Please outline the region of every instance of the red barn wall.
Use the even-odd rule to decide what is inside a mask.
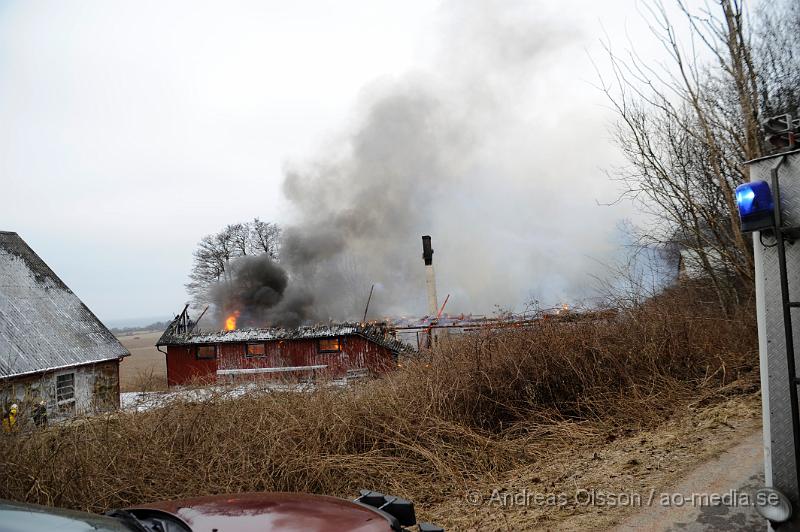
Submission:
[[[168,346],[166,360],[168,386],[187,384],[193,381],[206,382],[216,380],[217,360],[208,360],[202,359],[198,360],[195,355],[196,346],[193,345],[189,346]]]
[[[250,343],[265,343],[265,356],[246,356],[247,343],[217,343],[217,360],[198,360],[195,355],[195,346],[171,346],[167,348],[167,375],[169,386],[183,384],[195,379],[215,379],[217,370],[327,365],[326,370],[286,372],[255,374],[259,377],[284,379],[305,378],[310,376],[343,377],[349,369],[367,369],[374,373],[382,373],[394,366],[395,354],[385,347],[360,336],[340,336],[341,352],[319,352],[319,339],[298,339]]]

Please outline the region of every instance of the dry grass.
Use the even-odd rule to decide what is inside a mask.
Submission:
[[[124,392],[130,391],[143,392],[147,392],[168,391],[168,386],[165,377],[163,373],[153,368],[148,368],[142,370],[129,379],[128,389],[120,389]]]
[[[345,390],[321,387],[312,393],[255,393],[232,400],[221,395],[212,401],[172,403],[169,407],[142,413],[125,413],[7,436],[0,447],[0,497],[95,511],[160,499],[229,492],[263,490],[301,491],[350,496],[364,486],[414,499],[423,515],[436,515],[435,507],[477,485],[494,485],[516,469],[537,467],[555,454],[565,456],[648,429],[700,408],[754,389],[757,383],[755,324],[750,311],[743,308],[740,315],[725,318],[699,294],[676,289],[643,307],[604,320],[544,321],[532,328],[468,336],[445,343],[392,375]]]

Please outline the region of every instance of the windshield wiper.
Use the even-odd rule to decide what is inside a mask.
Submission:
[[[128,511],[121,509],[114,509],[105,513],[105,515],[116,519],[124,524],[136,532],[166,532],[161,525],[157,523],[155,527],[149,527],[142,523],[135,515]]]

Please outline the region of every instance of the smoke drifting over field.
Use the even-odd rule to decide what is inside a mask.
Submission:
[[[364,90],[352,127],[311,161],[288,164],[282,190],[294,209],[294,222],[285,225],[280,268],[270,263],[261,265],[263,287],[253,287],[249,261],[231,290],[270,322],[291,325],[306,321],[360,318],[372,283],[377,285],[369,316],[423,314],[425,291],[420,235],[432,234],[440,295],[451,294],[450,312],[491,312],[494,305],[519,308],[531,296],[549,304],[586,295],[587,274],[609,253],[610,214],[597,208],[595,182],[602,180],[591,139],[580,139],[575,124],[599,119],[580,115],[580,108],[552,109],[547,106],[548,93],[570,89],[537,83],[537,71],[559,69],[562,57],[581,52],[554,20],[527,3],[453,2],[444,6],[438,62],[430,70],[378,81]],[[567,214],[578,209],[595,209],[591,227]],[[243,293],[255,289],[255,302]]]

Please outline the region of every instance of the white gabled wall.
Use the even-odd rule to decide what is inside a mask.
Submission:
[[[57,402],[57,382],[60,375],[73,374],[75,386],[74,393],[74,415],[86,414],[113,409],[118,403],[118,367],[114,361],[93,365],[79,366],[36,375],[8,379],[0,384],[0,410],[4,410],[14,402],[20,406],[20,415],[24,417],[29,416],[34,404],[43,399],[47,403],[48,420],[55,421],[70,418],[72,413],[60,412]]]

